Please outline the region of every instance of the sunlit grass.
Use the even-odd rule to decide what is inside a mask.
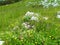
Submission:
[[[39,8],[39,6],[35,7],[29,6],[27,7],[26,5],[28,4],[25,2],[28,2],[28,0],[27,1],[23,1],[12,4],[10,4],[6,6],[7,5],[3,6],[0,6],[0,39],[1,37],[0,41],[1,40],[7,41],[6,42],[5,41],[6,45],[14,45],[12,44],[17,45],[23,45],[21,44],[26,45],[36,45],[34,44],[39,45],[44,45],[42,44],[47,45],[60,45],[60,19],[56,18],[57,14],[57,11],[60,11],[60,7],[57,7],[53,8],[55,7],[44,8],[40,6]],[[34,29],[26,30],[27,29],[22,29],[21,25],[24,21],[23,22],[23,17],[24,17],[27,11],[29,11],[37,13],[40,15],[42,16],[40,17],[48,17],[48,20],[46,20],[40,19],[41,22],[38,22],[36,25],[35,23],[36,27]],[[14,28],[17,24],[19,27],[18,29],[14,30],[13,31],[13,26]]]

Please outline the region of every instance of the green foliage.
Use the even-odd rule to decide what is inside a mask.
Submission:
[[[1,0],[0,3],[0,5],[4,5],[9,4],[20,1],[22,0]]]
[[[30,1],[28,0],[24,1],[22,1],[17,3],[8,5],[6,6],[7,5],[3,6],[0,6],[0,40],[1,40],[5,41],[4,45],[60,45],[60,19],[57,19],[56,17],[57,11],[59,11],[60,10],[60,6],[55,8],[51,7],[47,9],[40,7],[36,7],[32,8],[31,6],[27,7],[26,4],[28,3],[25,3]],[[23,22],[28,20],[30,17],[29,17],[25,19],[23,19],[24,16],[27,11],[30,11],[39,13],[39,22],[32,21],[30,22],[32,26],[33,23],[35,26],[33,29],[23,29],[21,25],[22,25]],[[43,20],[45,19],[41,18],[45,16],[48,17],[48,20]],[[16,26],[17,26],[19,27],[14,30],[13,28]],[[29,0],[31,1],[33,0]]]

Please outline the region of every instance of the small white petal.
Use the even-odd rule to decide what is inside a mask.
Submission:
[[[60,15],[57,15],[57,18],[60,18]]]
[[[3,45],[4,41],[0,41],[0,45]]]
[[[48,2],[48,0],[44,0],[44,2]]]
[[[24,15],[27,16],[31,16],[35,14],[33,12],[29,12],[29,11]]]
[[[38,21],[38,18],[34,16],[33,17],[32,15],[31,20]]]
[[[48,20],[48,17],[42,17],[46,20]]]

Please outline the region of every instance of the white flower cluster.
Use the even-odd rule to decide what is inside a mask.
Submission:
[[[48,20],[48,17],[43,17],[43,19]]]
[[[35,24],[34,24],[35,22],[37,23],[37,22],[39,22],[39,14],[38,13],[30,12],[29,10],[25,15],[24,17],[26,21],[24,23],[22,23],[22,26],[27,29],[30,29],[35,27]],[[42,17],[44,20],[48,20],[48,17]],[[30,21],[27,21],[27,19]],[[29,20],[28,17],[29,17]],[[41,17],[40,17],[41,18]]]
[[[21,25],[25,27],[23,28],[30,29],[34,27],[34,26],[31,25],[27,22],[25,22]]]
[[[57,14],[57,18],[60,18],[60,11],[58,11]]]
[[[4,41],[0,41],[0,45],[3,45]]]
[[[32,16],[30,20],[32,20],[33,22],[33,20],[38,22],[38,18],[33,16]]]
[[[39,17],[38,19],[39,15],[36,13],[28,11],[25,15],[25,17],[24,15],[25,21],[29,16],[29,19],[27,19],[30,21],[31,24],[31,21],[39,22]],[[21,25],[23,26],[27,29],[33,28],[34,26],[33,27],[34,23],[33,25],[29,24],[29,22],[27,21],[26,21]]]
[[[59,6],[59,4],[57,0],[55,0],[52,2],[50,1],[49,3],[48,0],[43,0],[45,1],[41,1],[41,6],[42,4],[44,8],[48,8],[49,6],[53,6],[54,7]]]
[[[36,2],[38,1],[32,2],[30,2],[29,1],[28,6],[33,5],[31,6],[42,5],[43,7],[44,8],[49,8],[51,6],[55,7],[59,6],[58,0],[43,0],[45,1],[41,0],[43,1],[39,0],[41,1]]]
[[[24,18],[30,17],[29,21],[30,20],[38,22],[39,21],[38,16],[38,14],[33,12],[29,12],[29,11],[25,14]]]

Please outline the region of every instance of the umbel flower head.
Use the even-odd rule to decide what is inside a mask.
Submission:
[[[24,18],[26,21],[35,20],[33,21],[38,21],[38,17],[39,17],[38,13],[30,12],[29,11],[25,14]]]
[[[32,16],[30,20],[35,21],[37,21],[38,23],[38,18],[34,16]]]
[[[39,14],[37,13],[32,12],[28,11],[28,13],[27,11],[24,17],[23,16],[24,20],[23,18],[24,22],[22,24],[23,27],[27,29],[29,29],[34,28],[34,24],[35,22],[39,22]]]
[[[60,11],[58,11],[57,14],[57,18],[60,18]]]
[[[23,24],[22,22],[22,26],[27,29],[29,29],[33,28],[33,25],[31,25],[27,22],[24,22]]]

